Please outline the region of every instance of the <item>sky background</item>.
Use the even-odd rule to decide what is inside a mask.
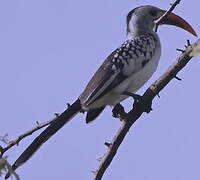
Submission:
[[[43,122],[54,117],[54,113],[60,113],[65,109],[67,102],[71,103],[80,95],[90,78],[108,55],[124,41],[126,28],[125,21],[126,14],[135,7],[148,4],[157,6],[166,10],[173,1],[167,0],[163,1],[157,0],[135,1],[125,0],[121,1],[111,0],[96,1],[92,0],[31,0],[0,0],[0,7],[0,95],[0,112],[1,116],[0,135],[9,134],[10,141],[36,125],[36,121]],[[153,105],[153,112],[143,115],[130,130],[112,163],[104,175],[103,180],[160,180],[177,180],[200,179],[200,143],[199,94],[200,90],[199,79],[200,57],[196,57],[178,75],[183,81],[173,80],[160,94],[161,98],[155,98]],[[22,180],[41,180],[45,179],[52,180],[58,179],[89,180],[93,177],[92,171],[96,170],[99,164],[98,159],[108,150],[104,145],[105,140],[110,142],[120,125],[119,120],[112,118],[111,107],[107,108],[96,121],[86,126],[85,115],[79,114],[52,138],[23,166],[16,170]],[[183,48],[187,38],[194,42],[196,38],[179,28],[167,26],[159,27],[159,34],[162,45],[162,57],[157,71],[145,86],[137,93],[142,94],[146,88],[164,72],[167,68],[180,54],[175,48]],[[199,34],[199,1],[191,0],[184,1],[173,11],[188,21]],[[10,162],[14,162],[21,153],[40,132],[37,132],[22,141],[18,147],[14,147],[8,153]],[[124,102],[126,109],[130,109],[132,102],[130,98]]]

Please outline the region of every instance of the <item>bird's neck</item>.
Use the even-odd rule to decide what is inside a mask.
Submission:
[[[149,31],[140,29],[134,29],[134,31],[127,32],[127,39],[132,39],[139,36],[145,35],[149,35],[150,34],[156,37],[157,37],[157,33],[156,32],[152,30],[147,30]]]
[[[154,24],[152,21],[151,23],[147,21],[144,21],[140,19],[133,16],[129,22],[127,24],[127,38],[131,38],[143,35],[152,34],[153,34],[154,36],[155,32],[153,29]]]

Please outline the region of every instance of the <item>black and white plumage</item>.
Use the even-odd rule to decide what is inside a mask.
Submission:
[[[128,97],[122,94],[124,91],[129,92],[135,92],[150,78],[157,68],[161,52],[161,47],[159,38],[156,32],[154,32],[155,21],[163,15],[166,11],[160,9],[152,6],[141,6],[130,11],[127,16],[127,40],[118,48],[109,55],[101,66],[91,79],[83,92],[75,102],[65,111],[37,137],[34,140],[26,149],[15,162],[12,167],[14,170],[27,161],[39,148],[46,141],[62,127],[80,111],[87,111],[86,121],[89,122],[95,119],[104,109],[106,105],[114,106],[118,103]],[[175,14],[172,13],[159,24],[168,24],[180,27],[195,35],[196,34],[192,27],[184,20]],[[8,173],[7,177],[9,177]]]
[[[141,35],[127,40],[118,48],[109,55],[90,81],[84,91],[79,98],[81,102],[83,110],[93,109],[107,105],[115,106],[115,105],[127,97],[127,96],[121,94],[125,91],[132,92],[137,91],[151,76],[156,69],[160,55],[160,43],[159,38],[152,34],[147,34],[145,35]]]

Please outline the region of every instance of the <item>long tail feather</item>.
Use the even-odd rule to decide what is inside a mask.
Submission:
[[[15,162],[12,167],[13,169],[14,170],[15,170],[20,166],[26,162],[39,148],[43,143],[44,143],[61,128],[71,119],[81,110],[81,107],[80,100],[78,99],[66,110],[58,117],[58,119],[53,122],[37,137],[33,140],[33,141],[25,150]],[[6,180],[10,175],[9,172],[6,176]]]

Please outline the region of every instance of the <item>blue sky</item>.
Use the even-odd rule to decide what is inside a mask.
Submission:
[[[83,90],[90,78],[109,53],[120,45],[125,39],[125,17],[130,10],[138,6],[147,4],[154,5],[163,9],[167,9],[172,1],[147,0],[143,1],[131,1],[125,0],[121,1],[107,0],[96,1],[88,0],[83,1],[73,0],[33,0],[1,0],[0,5],[0,59],[1,63],[0,70],[0,80],[1,84],[0,95],[0,110],[1,118],[0,135],[9,134],[10,140],[33,127],[37,121],[42,122],[52,118],[54,113],[62,112],[66,107],[67,102],[72,103]],[[200,89],[199,80],[199,57],[195,57],[179,75],[184,80],[180,81],[174,80],[160,93],[161,99],[156,98],[153,103],[153,112],[147,115],[145,114],[137,121],[128,134],[112,163],[104,175],[104,180],[154,180],[158,179],[167,180],[177,180],[200,179],[199,167],[200,163],[199,126],[199,93]],[[16,170],[22,179],[34,180],[46,179],[50,180],[61,179],[85,180],[93,177],[92,171],[98,167],[98,159],[105,153],[106,149],[103,142],[111,140],[121,123],[111,117],[111,108],[107,107],[100,117],[94,122],[88,125],[85,124],[85,114],[78,115],[43,146],[31,159],[28,163]],[[183,48],[188,38],[193,42],[196,38],[179,28],[167,26],[162,26],[158,31],[162,45],[162,57],[157,71],[145,86],[138,93],[142,94],[147,87],[166,70],[166,68],[181,54],[174,49]],[[199,1],[184,1],[173,11],[188,21],[199,34],[199,18],[197,14],[199,10]],[[19,145],[8,152],[10,162],[14,161],[39,132],[23,140]],[[126,109],[130,109],[132,103],[130,99],[124,102]]]

